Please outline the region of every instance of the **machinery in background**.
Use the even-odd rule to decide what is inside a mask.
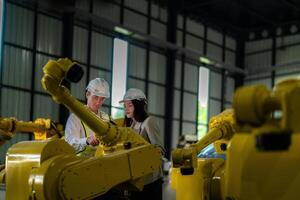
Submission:
[[[261,85],[249,87],[242,87],[235,93],[233,105],[236,114],[237,130],[230,142],[230,147],[227,151],[227,156],[225,172],[225,188],[223,197],[229,199],[251,199],[255,200],[262,199],[284,200],[300,198],[299,188],[300,182],[300,122],[299,124],[300,114],[300,84],[300,80],[287,80],[276,85],[273,91],[269,91],[266,87]]]
[[[161,152],[159,148],[147,142],[130,128],[120,127],[116,126],[115,123],[103,121],[73,97],[71,95],[68,89],[60,84],[65,77],[68,81],[77,82],[81,79],[83,72],[79,65],[67,59],[60,59],[57,61],[50,60],[43,68],[44,75],[42,81],[43,88],[50,94],[55,102],[64,104],[67,108],[75,114],[95,132],[101,144],[98,148],[94,157],[84,157],[76,156],[74,149],[67,143],[64,140],[56,139],[37,141],[26,141],[15,144],[8,150],[6,158],[6,197],[8,200],[13,199],[46,199],[50,200],[55,199],[91,199],[104,194],[112,188],[117,186],[142,190],[145,177],[160,169],[161,165]]]
[[[206,147],[213,142],[217,154],[225,154],[227,147],[227,141],[231,138],[235,131],[234,117],[233,110],[227,110],[212,118],[209,123],[209,131],[202,139],[186,148],[176,149],[172,152],[172,157],[173,167],[171,173],[171,187],[176,190],[176,199],[182,200],[209,199],[220,199],[221,189],[222,182],[224,179],[225,160],[221,158],[198,158],[198,154]]]
[[[227,138],[231,138],[228,143],[226,153],[226,160],[222,160],[207,158],[197,158],[196,154],[202,147],[207,145],[211,142],[220,137],[219,131],[211,129],[206,136],[199,141],[196,146],[188,149],[178,149],[173,152],[173,165],[172,184],[176,191],[177,200],[188,199],[224,199],[228,200],[247,199],[251,200],[272,199],[281,200],[296,199],[300,198],[299,188],[300,182],[300,125],[299,121],[300,117],[300,80],[287,80],[276,85],[273,91],[269,91],[264,85],[242,87],[237,90],[234,96],[233,106],[234,110],[234,129],[229,132],[226,124],[220,125],[225,128],[223,133],[230,132]]]
[[[187,147],[192,144],[197,142],[198,140],[197,135],[193,134],[184,134],[186,135],[182,135],[179,137],[179,141],[177,147],[178,148],[182,148]]]
[[[35,139],[36,140],[44,140],[51,137],[60,138],[64,135],[64,132],[63,125],[52,121],[53,120],[41,118],[36,119],[34,122],[28,121],[30,122],[20,121],[14,118],[0,118],[0,146],[5,143],[5,141],[9,140],[17,133],[27,132],[34,133]],[[5,183],[5,165],[1,165],[0,168],[0,183]]]
[[[64,132],[63,125],[55,122],[49,119],[39,118],[34,121],[35,122],[28,121],[30,122],[20,121],[14,118],[0,118],[0,145],[4,144],[6,140],[10,140],[13,136],[15,134],[21,132],[27,132],[34,133],[35,139],[36,140],[43,140],[53,136],[58,136],[56,137],[61,138],[64,134]]]

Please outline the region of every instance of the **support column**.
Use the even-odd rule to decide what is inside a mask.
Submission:
[[[245,57],[245,40],[241,38],[239,38],[237,39],[236,56],[236,66],[242,69],[246,68],[245,67],[244,63]],[[244,82],[244,75],[239,74],[235,74],[237,75],[234,75],[235,83],[235,88],[242,86]]]
[[[62,57],[67,57],[72,59],[73,47],[73,43],[74,23],[74,13],[66,12],[63,15],[63,20],[62,18],[63,23],[62,50]],[[60,104],[59,107],[59,122],[65,125],[66,122],[69,115],[69,113],[68,109],[64,106]],[[73,6],[74,8],[75,2],[74,0],[73,0],[69,0],[65,2],[68,6]],[[70,83],[66,81],[63,81],[63,85],[70,89]]]
[[[273,36],[272,39],[272,50],[271,65],[274,66],[276,65],[276,36]],[[275,70],[272,70],[271,75],[271,87],[274,87],[275,83],[275,76],[276,74]]]
[[[169,49],[167,52],[167,58],[166,81],[166,89],[165,112],[165,140],[166,156],[169,160],[170,157],[172,140],[173,126],[173,115],[174,93],[174,83],[175,69],[176,55],[176,51],[174,50]],[[177,17],[180,1],[181,0],[168,0],[168,12],[167,35],[167,41],[176,44]]]

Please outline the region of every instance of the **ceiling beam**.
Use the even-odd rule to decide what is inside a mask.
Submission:
[[[277,26],[277,23],[273,20],[268,18],[260,13],[258,13],[255,9],[251,8],[248,6],[247,6],[240,1],[238,0],[234,0],[230,2],[233,2],[241,8],[245,10],[250,14],[260,19],[266,23],[271,25],[273,26]]]
[[[300,13],[300,9],[299,5],[296,5],[294,1],[293,3],[291,0],[281,0],[282,2],[295,10],[299,13]]]
[[[186,5],[183,6],[182,10],[186,11],[193,10],[197,9],[203,6],[214,4],[218,2],[219,1],[221,0],[207,0],[205,1],[201,1],[199,2],[198,0],[198,3],[195,3],[184,1],[187,2]]]
[[[237,34],[239,34],[243,33],[244,30],[239,27],[236,26],[227,21],[226,21],[222,18],[218,18],[214,17],[209,13],[206,11],[202,9],[199,9],[197,12],[195,11],[191,13],[188,14],[191,16],[195,16],[195,18],[199,20],[201,23],[216,27],[217,28],[228,31],[237,32]]]

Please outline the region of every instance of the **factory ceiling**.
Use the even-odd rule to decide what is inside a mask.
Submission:
[[[217,29],[225,30],[229,33],[236,36],[240,36],[242,35],[249,39],[254,36],[255,37],[267,37],[274,34],[279,35],[294,34],[299,32],[300,26],[300,0],[177,0],[179,5],[179,12],[207,25],[213,26]],[[163,6],[167,6],[167,0],[151,0]]]

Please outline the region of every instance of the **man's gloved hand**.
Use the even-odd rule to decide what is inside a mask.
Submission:
[[[91,135],[89,136],[88,136],[86,141],[88,145],[96,146],[99,145],[99,141],[96,137],[95,135]]]

